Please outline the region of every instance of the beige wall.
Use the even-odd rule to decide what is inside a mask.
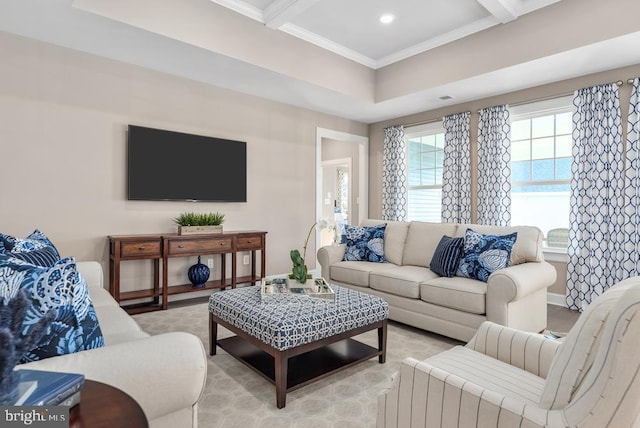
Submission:
[[[386,121],[369,125],[370,148],[369,171],[369,218],[381,218],[382,208],[381,196],[382,192],[382,155],[385,127],[396,125],[406,125],[421,122],[429,122],[441,120],[443,116],[466,111],[471,111],[470,127],[472,176],[471,188],[472,192],[472,218],[476,220],[477,192],[477,141],[478,109],[503,104],[514,104],[571,94],[577,89],[604,83],[621,80],[626,82],[620,89],[620,102],[624,119],[628,113],[631,87],[626,80],[640,75],[640,64],[563,81],[467,103],[461,104]],[[566,279],[566,263],[553,263],[558,272],[558,279],[556,283],[549,291],[553,293],[564,294]],[[623,121],[624,132],[626,136],[626,121]]]
[[[175,232],[173,218],[183,211],[220,211],[226,214],[226,230],[259,229],[267,231],[267,274],[282,273],[290,270],[289,249],[301,247],[307,231],[315,218],[315,155],[316,127],[367,136],[367,125],[280,104],[16,36],[0,33],[0,150],[2,165],[0,175],[3,185],[0,213],[1,232],[23,236],[38,228],[50,236],[64,256],[74,255],[80,260],[100,260],[105,268],[108,261],[107,235]],[[248,203],[200,203],[127,201],[125,191],[126,126],[133,124],[224,138],[247,141]],[[147,276],[149,269],[145,267],[139,270]],[[186,275],[184,269],[175,275]],[[312,269],[316,262],[309,260]]]

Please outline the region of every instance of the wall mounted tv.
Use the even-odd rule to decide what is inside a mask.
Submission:
[[[137,126],[129,125],[128,130],[127,168],[128,174],[128,200],[161,200],[184,201],[229,202],[246,202],[246,142],[229,140]]]

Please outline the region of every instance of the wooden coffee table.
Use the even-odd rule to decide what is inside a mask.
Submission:
[[[70,428],[148,428],[148,421],[139,404],[130,396],[118,388],[99,382],[86,379],[80,395],[80,403],[70,409]]]
[[[259,286],[217,292],[211,296],[209,307],[209,355],[216,355],[216,344],[266,379],[275,384],[277,408],[283,408],[286,404],[286,394],[332,374],[377,356],[379,363],[385,363],[386,349],[388,306],[383,299],[353,290],[336,287],[336,302],[319,301],[314,299],[308,304],[262,303],[259,298]],[[357,335],[374,329],[378,330],[378,347],[371,347],[352,338]],[[237,335],[224,339],[217,339],[219,324]],[[311,330],[316,323],[327,327],[320,331],[314,331],[306,338],[299,332]],[[273,335],[257,336],[266,330],[273,330]],[[288,340],[287,332],[294,332],[295,340]],[[297,314],[303,314],[297,322]],[[352,329],[343,326],[356,325]],[[336,325],[327,326],[331,321]]]

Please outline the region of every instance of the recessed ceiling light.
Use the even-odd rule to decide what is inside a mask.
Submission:
[[[388,13],[386,14],[381,15],[379,19],[381,23],[386,24],[388,24],[394,21],[395,19],[395,15]]]

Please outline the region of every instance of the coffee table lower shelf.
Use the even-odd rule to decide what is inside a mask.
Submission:
[[[384,363],[386,358],[386,342],[387,320],[350,330],[337,335],[314,342],[281,351],[260,341],[234,326],[210,314],[209,335],[210,355],[216,355],[216,345],[243,363],[276,386],[276,402],[278,409],[286,406],[286,393],[290,392],[352,366],[377,356],[379,363]],[[378,329],[378,349],[351,338],[357,335],[374,329]],[[220,324],[238,335],[217,340],[217,324]]]
[[[290,392],[314,382],[332,374],[379,355],[378,349],[362,343],[353,339],[345,339],[345,340],[289,358],[288,363],[286,392]],[[275,385],[275,358],[237,336],[229,338],[218,340],[218,346]]]

